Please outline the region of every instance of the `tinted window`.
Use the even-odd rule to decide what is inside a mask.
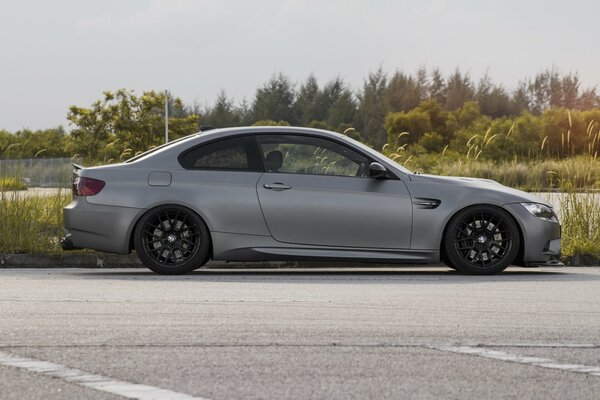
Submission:
[[[265,161],[265,171],[270,172],[346,176],[363,176],[368,161],[365,157],[345,146],[329,140],[306,136],[282,135],[257,135],[260,150]]]
[[[182,154],[180,161],[183,167],[187,168],[196,169],[233,170],[238,170],[261,171],[260,161],[256,149],[256,145],[253,139],[248,136],[220,140],[203,145]]]

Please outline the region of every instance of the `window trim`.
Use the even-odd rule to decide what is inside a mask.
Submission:
[[[206,171],[237,172],[242,172],[263,173],[265,172],[263,160],[255,138],[253,134],[243,133],[244,134],[233,135],[225,137],[213,139],[196,145],[183,151],[178,155],[177,159],[181,167],[187,170]],[[228,168],[206,167],[200,167],[186,166],[183,161],[183,158],[189,153],[199,149],[200,148],[214,144],[221,141],[243,138],[248,138],[249,144],[251,147],[250,151],[253,153],[259,165],[255,169],[247,168]],[[247,160],[249,165],[250,160]]]
[[[178,155],[177,159],[181,167],[186,170],[205,171],[236,172],[265,173],[272,173],[265,170],[264,163],[264,158],[258,142],[258,136],[299,136],[315,138],[333,142],[350,150],[364,157],[371,162],[381,162],[359,148],[351,146],[336,138],[318,135],[308,132],[295,132],[275,131],[273,132],[254,132],[250,133],[246,132],[232,135],[226,137],[212,139],[198,144],[190,148],[183,151]],[[244,169],[213,168],[197,167],[187,167],[181,162],[184,155],[199,148],[216,142],[241,137],[247,137],[251,138],[252,144],[252,150],[259,160],[260,166],[258,170]],[[276,172],[280,174],[315,176],[325,176],[343,178],[354,178],[365,179],[365,177],[354,176],[336,175],[311,174],[301,173]],[[387,180],[402,180],[395,172],[387,168],[388,172],[386,176]]]
[[[261,160],[264,173],[275,174],[303,175],[310,176],[324,176],[342,178],[355,178],[364,179],[369,177],[342,175],[312,174],[307,173],[283,172],[267,172],[264,166],[264,155],[261,150],[258,137],[261,136],[300,136],[313,138],[317,138],[322,140],[329,141],[346,148],[353,152],[362,156],[370,162],[380,162],[364,152],[360,149],[354,148],[343,142],[334,138],[301,132],[260,132],[254,134],[256,146]],[[388,171],[386,175],[386,179],[397,180],[401,180],[397,175],[388,168],[386,168]]]

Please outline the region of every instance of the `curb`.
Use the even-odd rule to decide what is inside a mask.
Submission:
[[[0,254],[0,269],[7,268],[146,268],[135,255],[119,255],[98,252],[89,254],[60,254],[52,256],[37,254]],[[235,261],[231,262],[221,261],[209,261],[201,269],[241,269],[306,268],[366,268],[399,267],[419,266],[426,267],[447,267],[443,264],[398,264],[349,262],[331,261],[327,262],[307,261],[297,262],[291,261],[285,262],[245,262]],[[595,261],[580,264],[570,263],[565,267],[577,266],[600,267]]]
[[[116,255],[99,253],[97,254],[74,254],[50,256],[38,254],[6,254],[0,255],[0,268],[119,268],[142,267],[141,263],[136,256],[128,255]]]
[[[0,269],[5,268],[145,268],[136,255],[119,255],[104,253],[95,253],[93,254],[68,254],[51,256],[36,254],[0,254]],[[243,262],[209,261],[201,269],[228,269],[293,268],[334,268],[338,267],[361,268],[376,268],[384,266],[398,267],[398,264],[343,262],[316,262],[312,261],[302,262]],[[443,265],[426,265],[432,267]]]

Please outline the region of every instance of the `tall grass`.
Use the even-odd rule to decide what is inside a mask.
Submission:
[[[559,209],[562,226],[562,250],[564,262],[570,265],[600,265],[600,193],[593,190],[576,190],[576,186],[567,181],[561,186],[562,195],[560,199]],[[589,188],[597,188],[597,184]]]
[[[448,146],[440,153],[411,152],[411,148],[408,144],[394,143],[391,147],[388,143],[383,149],[384,154],[411,169],[426,173],[453,176],[462,176],[492,179],[502,184],[532,192],[560,192],[557,210],[562,226],[562,246],[563,260],[569,265],[600,265],[600,164],[596,150],[600,139],[600,133],[591,122],[585,132],[573,132],[569,113],[569,128],[562,135],[563,154],[570,154],[569,158],[550,158],[546,150],[547,137],[542,139],[538,150],[523,158],[516,153],[506,159],[493,161],[484,156],[494,150],[492,141],[497,135],[490,136],[488,130],[481,141],[479,135],[473,136],[467,143],[463,154],[448,151]],[[573,156],[572,136],[580,133],[586,140],[587,153],[583,155]],[[511,134],[510,130],[504,134],[506,139]],[[409,134],[399,134],[399,139]]]
[[[600,264],[600,164],[593,150],[600,137],[597,133],[592,135],[588,127],[589,154],[563,159],[549,159],[539,156],[519,160],[517,156],[500,162],[487,160],[482,156],[496,135],[490,136],[488,130],[480,147],[473,147],[473,143],[468,143],[464,155],[449,157],[445,149],[440,153],[410,154],[407,145],[386,145],[382,152],[408,167],[428,173],[445,175],[466,176],[493,179],[505,185],[535,192],[555,191],[562,193],[557,211],[561,219],[563,260],[571,265]],[[24,253],[58,255],[62,253],[59,241],[63,234],[62,208],[71,201],[71,193],[63,188],[49,196],[32,196],[23,191],[22,181],[17,176],[9,177],[0,177],[0,253]],[[336,163],[321,154],[315,153],[315,167],[329,173],[337,167]],[[571,130],[565,134],[565,147],[570,148]],[[544,149],[546,139],[540,143],[540,154]]]
[[[508,160],[501,163],[483,160],[442,160],[427,171],[430,173],[451,176],[462,176],[475,177],[495,180],[505,185],[528,191],[564,191],[564,185],[569,184],[575,189],[581,191],[586,191],[600,184],[600,163],[596,158],[588,156],[579,156],[561,160],[540,160],[524,161]]]
[[[0,178],[0,191],[11,190],[26,190],[27,186],[20,180],[19,179],[14,177],[9,177],[11,178]]]
[[[63,234],[63,227],[62,208],[71,201],[71,193],[63,189],[59,189],[56,194],[48,196],[32,196],[16,190],[7,190],[0,188],[0,254],[13,254],[24,253],[57,255],[62,252],[59,241]]]
[[[567,131],[561,133],[561,150],[558,154],[568,155],[568,158],[553,158],[547,145],[547,136],[541,139],[538,149],[531,149],[524,155],[516,152],[510,153],[509,141],[514,125],[504,133],[491,134],[491,127],[483,134],[476,134],[470,137],[462,151],[452,150],[447,146],[440,152],[431,153],[402,142],[410,137],[410,133],[404,132],[397,135],[395,143],[385,145],[382,150],[384,154],[412,170],[440,175],[476,177],[496,180],[505,185],[531,191],[546,191],[559,190],[567,183],[574,186],[577,190],[584,191],[600,184],[600,164],[597,151],[600,141],[600,127],[594,120],[589,123],[585,132],[573,132],[571,114],[567,111],[568,123]],[[575,156],[573,140],[576,135],[583,143],[578,144],[587,150],[582,154]],[[502,158],[498,159],[497,154],[502,154]]]

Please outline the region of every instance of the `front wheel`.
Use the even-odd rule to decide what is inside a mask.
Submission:
[[[134,243],[137,255],[145,266],[157,273],[164,274],[183,274],[194,270],[202,266],[208,258],[210,247],[210,238],[207,227],[198,215],[185,207],[173,205],[159,207],[148,212],[139,220],[134,233]]]
[[[483,205],[471,207],[461,211],[450,220],[444,239],[444,247],[448,261],[451,267],[463,272],[473,274],[494,274],[503,271],[515,260],[519,250],[520,236],[518,228],[511,216],[505,211],[496,207]]]

